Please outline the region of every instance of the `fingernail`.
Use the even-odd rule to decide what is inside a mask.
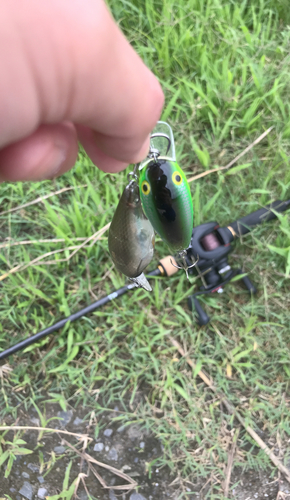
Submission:
[[[52,179],[58,176],[62,169],[64,163],[67,157],[67,153],[66,149],[61,146],[56,147],[51,154],[50,153],[44,158],[41,166],[42,174],[39,176],[37,176],[39,181],[47,179]]]
[[[58,148],[58,153],[56,156],[55,168],[53,169],[51,177],[53,178],[57,176],[60,172],[62,169],[64,163],[67,158],[67,153],[66,149],[62,148]]]

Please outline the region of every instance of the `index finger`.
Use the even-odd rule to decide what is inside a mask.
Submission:
[[[134,163],[143,159],[147,154],[149,146],[149,135],[160,116],[164,100],[163,93],[157,79],[145,65],[130,45],[113,20],[107,10],[103,14],[103,30],[101,34],[100,43],[94,61],[98,61],[102,69],[97,65],[93,76],[89,79],[84,79],[80,87],[85,94],[92,96],[88,105],[77,109],[77,104],[72,119],[83,126],[77,127],[80,139],[88,153],[96,164],[105,170],[115,171],[123,168],[128,163]],[[119,162],[111,162],[112,157]],[[80,100],[76,99],[76,104]]]

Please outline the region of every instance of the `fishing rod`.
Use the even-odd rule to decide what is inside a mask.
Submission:
[[[281,213],[290,208],[290,199],[286,201],[278,200],[246,216],[235,221],[224,227],[220,227],[217,222],[209,222],[193,228],[191,241],[187,251],[187,256],[189,267],[193,260],[199,262],[188,272],[195,273],[201,279],[203,284],[197,292],[188,298],[188,304],[190,309],[195,312],[197,322],[200,326],[205,325],[211,320],[203,309],[197,297],[205,294],[223,291],[224,286],[230,282],[234,276],[241,276],[242,281],[251,295],[256,293],[256,289],[249,278],[243,274],[241,269],[232,269],[228,262],[228,255],[233,249],[231,245],[237,238],[248,233],[255,227],[260,224],[277,218],[276,213]],[[108,295],[37,333],[10,347],[0,353],[0,360],[3,360],[9,356],[31,345],[62,328],[69,322],[73,322],[91,313],[111,301],[121,296],[135,288],[135,283],[129,283]],[[168,256],[160,260],[156,269],[148,273],[148,279],[155,277],[170,277],[178,271],[173,256]]]
[[[64,327],[69,322],[73,322],[91,313],[113,300],[123,295],[136,287],[135,283],[129,283],[106,296],[65,318],[39,332],[8,348],[0,353],[0,361],[15,353],[20,350],[22,350]],[[160,260],[156,269],[147,274],[148,279],[159,276],[166,276],[168,277],[176,273],[179,270],[171,263],[175,261],[170,255]]]

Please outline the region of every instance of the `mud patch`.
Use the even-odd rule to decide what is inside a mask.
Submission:
[[[290,493],[289,485],[280,480],[271,477],[271,472],[252,470],[242,473],[238,470],[236,470],[232,476],[232,484],[239,483],[232,488],[232,495],[235,500],[276,500],[278,497],[278,492]],[[284,499],[288,497],[283,497]]]
[[[96,460],[122,471],[136,481],[138,487],[124,494],[124,490],[113,489],[114,487],[128,484],[125,480],[119,477],[111,470],[107,470],[94,464],[93,465],[110,489],[104,489],[89,468],[87,462],[75,453],[65,442],[69,442],[81,452],[82,446],[73,436],[57,433],[45,433],[38,441],[39,433],[28,429],[21,437],[26,443],[25,447],[33,451],[28,455],[18,455],[14,461],[10,475],[6,478],[3,477],[7,462],[1,470],[0,496],[9,495],[12,500],[35,500],[59,494],[63,489],[63,482],[67,468],[72,461],[69,478],[69,485],[83,472],[84,486],[81,479],[76,494],[82,500],[86,500],[89,493],[93,499],[106,500],[116,500],[122,498],[133,500],[146,500],[174,498],[174,489],[168,486],[173,481],[167,468],[160,469],[153,464],[162,454],[161,442],[137,424],[124,425],[114,419],[121,414],[118,407],[96,418],[94,414],[80,410],[63,412],[55,405],[46,405],[46,419],[57,417],[57,420],[52,420],[47,426],[52,428],[85,435],[89,435],[92,440],[87,446],[85,451]],[[33,408],[30,415],[25,415],[18,421],[16,425],[29,426],[38,426],[40,422]],[[13,441],[13,434],[11,430],[4,438],[8,441]],[[10,419],[6,420],[7,425],[11,424]]]
[[[97,414],[92,410],[84,407],[63,411],[56,404],[46,403],[44,412],[48,427],[58,430],[58,432],[41,434],[31,429],[17,435],[27,443],[20,446],[33,451],[28,455],[21,454],[16,456],[9,476],[5,479],[4,474],[8,464],[7,459],[0,471],[0,500],[5,495],[12,500],[33,500],[44,499],[61,493],[66,472],[70,466],[68,488],[78,478],[77,496],[82,500],[87,500],[89,494],[93,500],[179,500],[183,499],[194,500],[209,499],[213,493],[215,498],[222,498],[222,482],[210,481],[205,478],[194,478],[194,473],[188,482],[179,480],[176,476],[171,476],[169,468],[157,465],[164,453],[160,441],[139,424],[126,422],[122,417],[125,412],[117,406]],[[230,498],[237,500],[290,500],[290,487],[287,482],[272,472],[252,470],[244,471],[239,468],[232,468]],[[94,468],[109,488],[105,488],[88,467],[88,462],[76,453],[67,443],[69,443],[79,451],[83,449],[94,459],[111,467],[108,470],[93,463]],[[27,413],[19,412],[21,416],[17,421],[17,425],[37,427],[41,425],[39,415],[33,407]],[[114,472],[114,468],[125,473],[139,485],[135,488],[130,490],[116,488],[129,484]],[[89,443],[70,434],[66,435],[59,431],[64,431],[90,437]],[[4,436],[4,442],[12,441],[18,433],[10,431]],[[12,416],[6,416],[5,421],[6,425],[16,425],[15,420]],[[9,449],[9,445],[2,442],[2,452]]]

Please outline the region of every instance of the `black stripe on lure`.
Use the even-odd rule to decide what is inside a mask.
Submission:
[[[175,156],[175,151],[173,134],[170,126],[164,122],[158,122],[154,132],[151,136],[149,154],[146,160],[140,165],[139,170],[141,170],[139,184],[141,200],[144,212],[155,230],[161,238],[175,255],[177,260],[185,270],[187,275],[187,269],[194,266],[188,266],[186,259],[187,254],[186,250],[189,246],[192,234],[193,224],[193,206],[192,199],[188,182],[184,173],[176,161]],[[167,148],[163,148],[166,144]]]
[[[135,283],[135,286],[143,288],[148,291],[153,291],[143,272],[152,259],[154,252],[154,247],[155,239],[154,230],[151,224],[144,214],[142,209],[138,182],[138,178],[135,171],[138,167],[136,164],[134,171],[128,175],[129,182],[124,190],[112,220],[109,231],[108,244],[111,256],[116,268],[122,273]]]

